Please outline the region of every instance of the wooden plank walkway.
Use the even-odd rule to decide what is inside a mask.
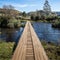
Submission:
[[[30,22],[28,20],[25,27],[25,28],[21,37],[18,44],[16,49],[13,55],[12,60],[48,60],[48,58],[41,43],[38,38]]]

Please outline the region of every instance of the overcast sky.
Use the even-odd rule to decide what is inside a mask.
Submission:
[[[43,9],[43,7],[45,0],[0,0],[0,8],[4,5],[11,5],[15,7],[15,9],[19,10],[20,11],[24,11],[28,12],[32,11],[41,10]],[[49,0],[49,3],[51,7],[52,11],[60,11],[60,0]]]

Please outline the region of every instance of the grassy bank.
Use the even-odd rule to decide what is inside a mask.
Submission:
[[[48,43],[44,41],[41,41],[44,48],[46,52],[48,57],[49,57],[50,60],[60,60],[60,46],[53,43]],[[10,60],[12,56],[13,46],[14,48],[14,42],[0,42],[0,60]]]
[[[0,60],[10,60],[12,56],[13,46],[14,46],[14,42],[7,42],[9,43],[5,42],[0,42]]]
[[[41,41],[44,48],[46,52],[49,59],[52,60],[60,60],[60,45],[57,45],[53,43],[48,43],[44,41]]]

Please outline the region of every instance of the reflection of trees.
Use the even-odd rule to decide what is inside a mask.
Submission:
[[[11,42],[13,41],[13,35],[14,29],[2,29],[1,32],[2,30],[2,34],[4,34],[6,38],[6,40],[4,41]]]
[[[12,29],[7,29],[6,33],[7,37],[6,41],[9,42],[9,41],[12,42],[13,40],[13,34],[14,30]]]

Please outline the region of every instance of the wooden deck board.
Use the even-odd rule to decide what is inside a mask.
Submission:
[[[32,26],[31,27],[31,23],[28,21],[26,24],[25,28],[21,37],[18,44],[16,49],[13,55],[12,60],[48,60],[48,58],[41,43],[39,40],[39,39],[36,34]]]

